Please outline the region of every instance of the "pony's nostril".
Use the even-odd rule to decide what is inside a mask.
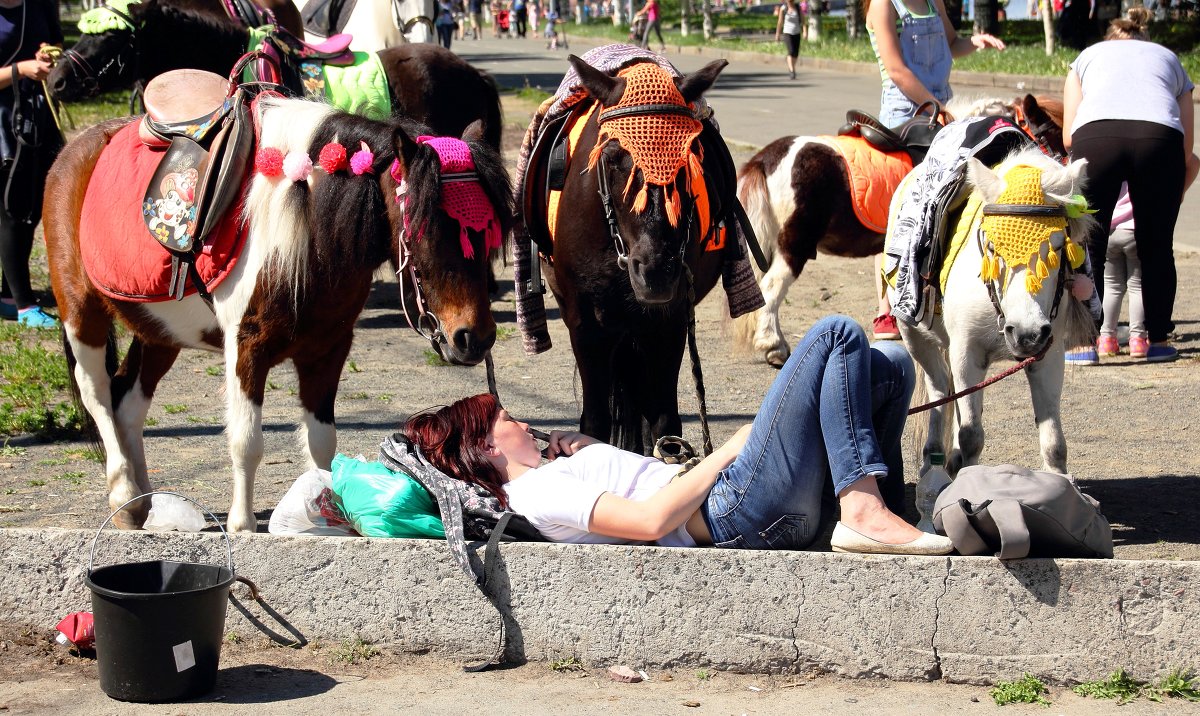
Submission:
[[[1015,335],[1016,328],[1011,324],[1006,324],[1004,328],[1005,334],[1010,337]]]
[[[53,93],[57,94],[61,94],[66,88],[66,80],[62,77],[57,77],[51,84],[51,88]]]
[[[453,337],[453,344],[458,351],[465,354],[469,353],[475,341],[472,332],[465,327],[454,332]]]
[[[1049,324],[1046,324],[1041,327],[1040,332],[1040,338],[1044,341],[1049,338],[1052,328]]]

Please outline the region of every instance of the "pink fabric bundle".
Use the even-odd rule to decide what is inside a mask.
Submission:
[[[445,181],[448,175],[458,173],[474,173],[475,167],[468,145],[460,139],[448,137],[419,136],[417,142],[430,145],[440,157],[443,178],[442,191],[442,209],[460,225],[460,240],[464,256],[469,259],[474,257],[474,250],[469,238],[468,229],[484,233],[486,252],[501,248],[502,235],[500,225],[496,217],[494,208],[483,189],[478,179],[465,179],[461,181]]]

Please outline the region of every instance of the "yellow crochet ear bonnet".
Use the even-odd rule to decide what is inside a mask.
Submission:
[[[137,30],[128,19],[130,14],[129,6],[138,2],[138,0],[109,0],[102,5],[87,11],[82,14],[77,26],[82,34],[101,34],[105,32],[117,30]]]
[[[666,112],[627,115],[606,119],[605,113],[626,108],[650,105],[673,105],[684,108],[688,106],[667,70],[652,62],[640,62],[618,72],[626,81],[626,88],[619,102],[614,107],[604,107],[601,112],[599,138],[589,157],[589,167],[593,169],[607,141],[614,140],[631,156],[635,168],[641,170],[644,182],[634,201],[633,210],[640,213],[646,208],[648,187],[653,184],[664,188],[666,214],[671,225],[677,227],[681,211],[681,202],[674,184],[680,169],[686,166],[688,170],[688,192],[692,191],[694,179],[700,175],[702,157],[698,150],[693,152],[693,143],[702,130],[702,123],[693,116]],[[627,197],[637,171],[631,173],[622,196]]]
[[[981,273],[982,280],[1006,282],[1009,269],[1024,264],[1029,268],[1025,276],[1026,289],[1033,295],[1042,289],[1042,280],[1059,267],[1059,255],[1049,245],[1051,235],[1056,232],[1064,233],[1066,257],[1072,269],[1076,269],[1084,263],[1083,249],[1071,240],[1066,231],[1068,221],[1066,216],[1000,215],[985,215],[980,226],[988,242],[984,246]],[[1017,165],[1008,170],[1004,176],[1005,188],[993,203],[1020,205],[1049,205],[1041,184],[1042,170],[1028,165]],[[1041,256],[1043,246],[1047,246],[1046,259]]]

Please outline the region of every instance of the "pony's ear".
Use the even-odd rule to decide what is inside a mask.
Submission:
[[[596,69],[575,55],[569,55],[568,60],[580,78],[581,84],[590,97],[598,101],[602,106],[612,106],[618,103],[625,90],[625,79],[621,78],[610,76]]]
[[[987,203],[994,202],[1001,194],[1005,185],[1004,180],[995,172],[975,158],[969,158],[967,162],[968,182],[980,192]]]
[[[407,134],[403,128],[398,126],[394,128],[393,141],[393,146],[397,160],[400,162],[402,168],[406,173],[413,160],[419,145]]]
[[[1027,94],[1019,100],[1022,111],[1032,125],[1040,125],[1052,120],[1047,113],[1039,104],[1036,98],[1031,94]]]
[[[480,142],[484,140],[484,133],[485,129],[482,117],[474,121],[466,127],[460,138],[465,142]]]
[[[699,99],[713,84],[720,73],[728,64],[728,60],[720,59],[708,64],[699,70],[676,80],[677,86],[685,102],[691,103]]]

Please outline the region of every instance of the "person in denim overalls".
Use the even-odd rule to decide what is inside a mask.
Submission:
[[[953,59],[987,47],[1003,50],[1006,45],[999,39],[983,32],[968,38],[959,36],[949,20],[942,0],[876,0],[869,4],[866,15],[866,25],[879,65],[883,85],[878,119],[887,127],[896,127],[913,118],[919,106],[930,99],[945,104],[952,96],[949,80]],[[876,259],[876,289],[878,308],[873,327],[875,339],[900,339],[899,331],[883,286],[881,254]],[[954,118],[943,110],[942,119],[947,122]]]

